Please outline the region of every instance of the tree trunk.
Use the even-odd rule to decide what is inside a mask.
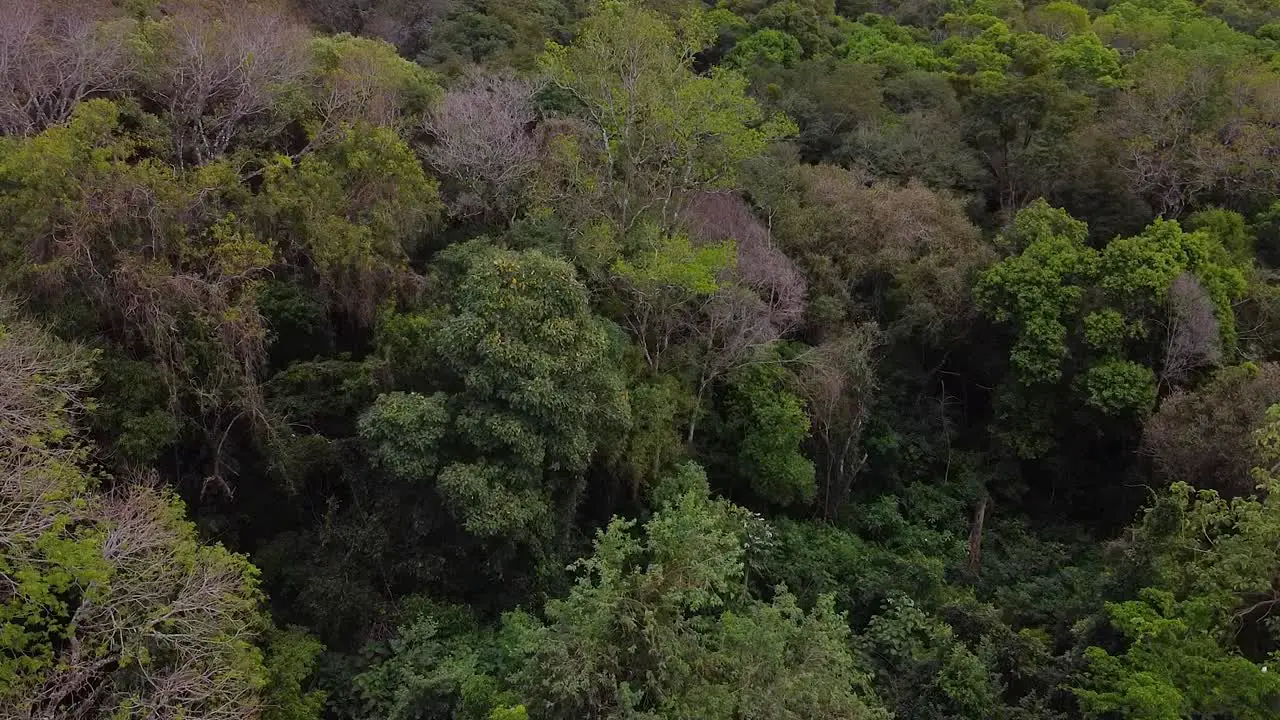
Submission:
[[[981,544],[987,506],[989,500],[988,496],[984,495],[975,509],[968,542],[968,568],[976,577],[979,573],[979,569],[981,553]]]

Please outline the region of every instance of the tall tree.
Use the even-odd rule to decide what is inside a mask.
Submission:
[[[116,717],[141,714],[152,717],[251,718],[264,709],[264,693],[278,703],[276,718],[299,720],[318,717],[320,697],[302,695],[301,686],[276,683],[285,677],[304,677],[319,647],[294,639],[291,654],[264,659],[259,647],[271,625],[262,612],[257,572],[245,558],[217,545],[201,545],[180,501],[145,478],[103,489],[92,472],[88,448],[78,441],[74,421],[85,408],[85,391],[91,381],[88,354],[14,318],[10,304],[0,310],[0,528],[0,649],[0,716],[9,719]]]
[[[375,459],[391,472],[418,482],[434,482],[450,511],[476,536],[510,540],[547,538],[566,531],[583,490],[584,472],[599,447],[629,424],[629,410],[607,331],[588,308],[586,293],[570,265],[535,251],[515,252],[473,242],[448,250],[445,303],[428,329],[426,347],[433,362],[427,386],[440,389],[436,395],[384,395],[361,420],[361,434]]]
[[[600,164],[587,170],[592,174],[590,197],[576,199],[581,217],[608,220],[617,232],[626,233],[643,217],[654,219],[665,229],[671,229],[682,212],[688,191],[731,186],[742,161],[760,154],[772,139],[791,133],[793,126],[783,118],[769,118],[747,94],[745,77],[720,67],[703,76],[694,72],[694,56],[711,42],[714,29],[703,15],[693,12],[675,28],[657,14],[629,3],[609,3],[585,20],[576,40],[570,46],[551,45],[540,63],[554,86],[567,95],[568,109],[582,117],[590,128],[582,135]]]
[[[689,466],[658,488],[661,508],[637,535],[634,522],[617,519],[597,537],[594,554],[575,565],[581,577],[567,598],[547,603],[547,624],[534,623],[523,630],[519,650],[526,659],[516,679],[516,691],[534,716],[551,718],[619,718],[639,715],[656,718],[878,718],[886,716],[867,690],[866,678],[848,647],[848,627],[826,596],[811,611],[802,610],[785,588],[778,588],[772,603],[752,597],[744,591],[744,555],[752,534],[763,528],[739,508],[708,498],[705,478],[697,466]]]

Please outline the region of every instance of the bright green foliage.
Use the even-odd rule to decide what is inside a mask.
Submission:
[[[1107,717],[1110,712],[1137,720],[1168,720],[1225,713],[1242,720],[1260,720],[1274,716],[1273,702],[1280,692],[1280,678],[1222,646],[1222,629],[1215,623],[1212,610],[1200,599],[1177,602],[1170,593],[1149,588],[1144,590],[1140,600],[1106,604],[1109,620],[1133,645],[1119,658],[1093,646],[1086,653],[1090,666],[1085,678],[1090,689],[1076,690],[1088,717]]]
[[[8,190],[0,200],[0,210],[5,220],[4,257],[15,262],[23,253],[32,236],[45,236],[54,224],[69,224],[73,217],[97,225],[103,222],[100,213],[87,213],[85,194],[122,182],[120,175],[126,171],[122,160],[132,154],[132,144],[118,134],[119,120],[117,107],[105,101],[95,101],[79,107],[68,124],[50,129],[29,139],[9,141],[0,146],[0,176]],[[11,261],[6,272],[14,272],[22,268]]]
[[[759,64],[789,65],[800,59],[803,51],[798,40],[786,33],[775,29],[765,29],[753,33],[738,41],[725,61],[738,68],[746,68]]]
[[[741,12],[750,17],[751,24],[756,27],[777,29],[786,32],[799,40],[806,54],[810,56],[820,56],[830,54],[839,41],[839,19],[835,13],[835,3],[830,0],[785,0],[763,3],[763,7],[750,0],[734,0],[727,5],[736,8],[741,7]],[[755,4],[758,8],[749,8]]]
[[[640,250],[633,258],[621,260],[614,264],[612,272],[647,297],[673,295],[671,302],[678,303],[687,298],[705,297],[714,294],[720,287],[720,281],[726,271],[732,268],[735,258],[734,244],[729,241],[695,246],[687,235],[660,236],[654,245]]]
[[[982,159],[989,176],[988,196],[1009,212],[1029,204],[1035,198],[1053,192],[1071,166],[1072,147],[1079,141],[1073,134],[1093,116],[1094,100],[1089,93],[1115,85],[1120,75],[1118,56],[1100,45],[1092,35],[1064,29],[1051,39],[1039,33],[1014,30],[1015,24],[973,8],[969,13],[956,12],[945,15],[939,22],[948,35],[936,48],[952,67],[951,76],[964,109],[965,138]]]
[[[1249,631],[1271,636],[1268,645],[1275,648],[1274,626],[1266,622],[1266,609],[1275,604],[1273,583],[1280,570],[1280,513],[1277,509],[1274,470],[1255,470],[1263,495],[1225,499],[1212,491],[1198,491],[1178,482],[1146,512],[1134,538],[1138,571],[1150,582],[1136,600],[1106,604],[1109,621],[1130,642],[1122,655],[1095,647],[1088,650],[1089,670],[1078,694],[1092,717],[1121,710],[1126,716],[1159,720],[1227,712],[1234,717],[1251,719],[1274,716],[1274,704],[1280,696],[1280,679],[1263,664],[1247,659],[1235,642]],[[1274,406],[1256,438],[1266,462],[1274,463],[1280,443],[1280,406]],[[1280,660],[1275,652],[1268,662]]]
[[[229,208],[245,200],[246,190],[229,162],[218,161],[186,172],[155,159],[145,132],[130,132],[119,107],[101,99],[79,105],[68,124],[7,145],[0,152],[0,183],[8,189],[0,200],[0,252],[6,257],[5,290],[35,296],[37,310],[56,323],[90,333],[110,328],[109,338],[151,362],[167,395],[169,417],[154,413],[134,420],[121,450],[146,456],[177,434],[183,421],[235,407],[251,413],[259,410],[255,382],[266,334],[256,307],[257,281],[275,261],[275,248]]]
[[[990,73],[985,79],[993,80],[998,77],[995,73],[1003,73],[1013,62],[1012,56],[1017,38],[1009,26],[996,16],[980,13],[970,14],[948,14],[940,20],[950,36],[939,45],[940,52],[949,58],[959,72],[970,73]]]
[[[1151,307],[1162,301],[1174,279],[1183,272],[1192,272],[1204,287],[1213,306],[1224,348],[1230,351],[1235,348],[1236,334],[1233,304],[1243,296],[1246,284],[1242,271],[1231,260],[1220,237],[1205,230],[1189,233],[1183,231],[1176,222],[1158,220],[1138,236],[1113,240],[1104,250],[1099,261],[1100,283],[1111,301],[1131,312],[1136,308]]]
[[[1101,256],[1099,270],[1102,287],[1113,295],[1126,308],[1158,303],[1177,276],[1187,269],[1201,249],[1188,243],[1192,238],[1186,237],[1176,221],[1156,220],[1142,235],[1128,238],[1117,238],[1108,244]]]
[[[1172,38],[1177,27],[1197,14],[1194,3],[1183,1],[1179,2],[1161,3],[1122,2],[1110,7],[1107,12],[1095,20],[1094,27],[1099,36],[1109,45],[1123,48],[1129,52],[1169,42]]]
[[[305,0],[6,0],[0,13],[0,297],[0,414],[0,716],[284,720],[606,720],[858,720],[1262,719],[1278,714],[1280,530],[1273,501],[1280,416],[1262,425],[1260,450],[1248,443],[1280,386],[1280,203],[1280,14],[1271,0],[722,0]],[[475,212],[490,186],[509,188],[508,212]],[[32,328],[32,318],[95,352],[78,352]]]
[[[1234,350],[1236,334],[1232,304],[1244,294],[1245,282],[1240,269],[1232,265],[1219,237],[1206,230],[1187,233],[1174,221],[1157,220],[1140,235],[1112,240],[1100,253],[1085,244],[1086,227],[1042,201],[1019,213],[1003,244],[1016,253],[984,273],[974,290],[979,305],[997,321],[1015,326],[1017,338],[1009,357],[1021,382],[1028,386],[1056,384],[1066,375],[1080,374],[1078,388],[1089,405],[1111,416],[1131,412],[1143,415],[1153,410],[1156,390],[1155,371],[1166,359],[1149,348],[1149,334],[1166,325],[1166,300],[1176,277],[1191,272],[1203,287],[1212,305],[1223,347]]]
[[[358,717],[382,720],[413,720],[426,717],[448,717],[463,720],[486,720],[495,703],[511,699],[496,691],[494,680],[484,674],[485,668],[476,644],[491,640],[478,632],[473,620],[455,608],[431,608],[424,611],[398,631],[395,637],[376,650],[379,662],[354,679],[354,685],[363,703]],[[514,708],[497,708],[492,710],[498,718],[516,717]]]
[[[264,660],[269,678],[263,701],[262,720],[308,720],[321,717],[326,694],[321,691],[307,691],[304,684],[315,669],[317,658],[324,649],[323,645],[301,628],[288,628],[270,633],[267,639]]]
[[[613,264],[611,272],[621,283],[627,305],[626,319],[630,330],[640,343],[646,362],[655,370],[662,369],[665,356],[672,350],[679,333],[700,304],[720,290],[736,259],[734,243],[730,241],[695,246],[686,234],[656,236],[628,258],[620,259]],[[654,228],[646,228],[642,237],[652,236]]]
[[[735,469],[755,493],[768,502],[783,505],[811,501],[816,492],[814,463],[803,454],[801,447],[808,435],[810,424],[803,401],[788,389],[788,373],[780,365],[748,365],[729,376],[723,410],[726,420],[722,431],[729,446],[737,448]]]
[[[809,613],[798,608],[789,593],[779,587],[772,604],[751,598],[743,589],[743,510],[708,498],[704,489],[690,489],[660,509],[637,536],[632,522],[617,519],[596,540],[594,555],[575,564],[580,578],[567,598],[547,603],[548,625],[525,627],[522,648],[528,658],[516,684],[526,706],[538,717],[762,718],[883,718],[866,699],[865,679],[847,648],[848,628],[826,597]]]
[[[412,122],[420,117],[441,94],[435,75],[421,66],[400,56],[393,45],[379,40],[342,34],[337,36],[316,38],[311,41],[315,98],[308,123],[312,136],[322,136],[343,126],[362,122],[393,127]]]
[[[589,312],[585,290],[575,277],[572,266],[534,251],[521,253],[481,247],[468,248],[464,259],[466,272],[448,298],[453,313],[442,322],[433,347],[445,367],[459,376],[464,392],[472,394],[479,405],[494,402],[530,419],[537,417],[546,425],[545,452],[549,467],[581,472],[593,448],[588,425],[596,430],[625,424],[626,404],[618,379],[609,362],[609,336]],[[525,457],[523,441],[507,438],[516,454]],[[474,408],[463,409],[467,416]]]
[[[1084,328],[1086,342],[1091,349],[1106,353],[1118,353],[1122,349],[1124,342],[1132,336],[1133,332],[1132,328],[1126,323],[1123,314],[1113,309],[1107,308],[1090,313],[1084,317]]]
[[[1148,367],[1132,361],[1108,358],[1088,367],[1080,381],[1088,404],[1108,415],[1119,415],[1125,412],[1135,412],[1145,415],[1154,410],[1157,390],[1155,373]]]
[[[731,187],[742,161],[760,155],[772,140],[795,131],[784,118],[767,118],[755,100],[746,95],[747,78],[720,66],[703,76],[692,72],[693,55],[711,42],[712,28],[703,15],[693,14],[676,30],[656,14],[628,3],[607,3],[585,21],[581,31],[571,47],[551,43],[540,64],[555,85],[570,95],[578,111],[593,127],[603,165],[594,171],[599,177],[592,183],[608,205],[606,211],[619,229],[629,229],[639,216],[652,214],[668,227],[678,215],[680,194],[699,187]]]
[[[1096,272],[1097,254],[1084,244],[1086,230],[1083,224],[1073,220],[1064,212],[1041,201],[1020,212],[1005,242],[1019,253],[999,263],[983,274],[975,290],[978,305],[1000,322],[1017,323],[1018,338],[1011,352],[1011,362],[1026,383],[1055,382],[1061,377],[1061,366],[1068,353],[1066,320],[1078,313],[1084,292],[1083,287]]]
[[[0,609],[0,705],[22,717],[59,716],[124,717],[142,709],[164,716],[254,715],[262,706],[264,692],[295,706],[282,717],[303,720],[318,717],[319,697],[304,698],[289,689],[308,673],[307,661],[319,651],[313,642],[294,636],[304,644],[286,657],[274,653],[266,664],[255,642],[270,624],[262,614],[257,570],[245,558],[218,545],[201,545],[180,501],[172,493],[134,484],[109,493],[100,491],[88,469],[88,449],[77,442],[72,422],[87,375],[87,357],[30,327],[5,323],[0,329],[0,377],[6,420],[0,430],[0,545],[0,578],[6,587]]]
[[[1062,79],[1070,88],[1088,90],[1114,88],[1121,84],[1123,77],[1119,52],[1102,44],[1096,36],[1089,34],[1072,36],[1053,48],[1052,61]]]
[[[344,128],[336,139],[296,162],[283,156],[268,167],[260,212],[273,235],[285,235],[299,260],[311,263],[321,273],[326,285],[352,309],[368,314],[376,300],[356,294],[369,278],[402,268],[426,230],[443,210],[435,180],[426,177],[412,150],[393,130],[362,125]]]
[[[1255,239],[1247,226],[1245,218],[1240,213],[1220,208],[1211,208],[1191,214],[1182,224],[1190,231],[1203,231],[1209,235],[1217,238],[1227,252],[1231,264],[1244,268],[1253,264],[1255,256]]]
[[[849,61],[876,65],[900,72],[915,70],[938,71],[948,67],[948,63],[934,52],[932,48],[920,43],[907,28],[903,28],[889,19],[871,15],[864,15],[859,22],[847,24],[844,28],[847,38],[837,52]]]
[[[1090,26],[1088,11],[1084,8],[1071,2],[1060,0],[1032,8],[1028,14],[1033,29],[1053,39],[1060,39],[1089,32]]]
[[[1166,0],[1161,2],[1122,2],[1109,6],[1106,12],[1095,19],[1093,28],[1105,42],[1130,54],[1172,43],[1185,47],[1213,44],[1248,46],[1257,41],[1247,35],[1236,32],[1220,20],[1204,17],[1202,10],[1189,0]]]

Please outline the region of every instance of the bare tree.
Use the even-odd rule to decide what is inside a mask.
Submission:
[[[846,498],[853,482],[868,458],[861,451],[860,441],[865,422],[870,413],[871,400],[877,384],[873,353],[881,340],[881,333],[873,323],[858,325],[850,332],[822,344],[806,356],[798,374],[812,423],[812,440],[819,465],[821,508],[824,518],[832,518]]]
[[[699,370],[695,396],[700,400],[714,382],[735,368],[760,355],[760,351],[798,327],[803,318],[806,290],[804,279],[789,258],[772,245],[768,231],[753,214],[750,207],[737,194],[717,192],[694,193],[687,202],[686,224],[694,238],[705,243],[729,240],[734,241],[735,261],[718,291],[707,297],[695,311],[682,316],[684,335],[695,352]],[[687,434],[691,440],[697,423],[691,421]]]
[[[1166,302],[1168,313],[1165,325],[1165,343],[1163,364],[1159,380],[1160,389],[1180,384],[1193,370],[1219,364],[1222,358],[1220,327],[1214,313],[1214,308],[1208,293],[1193,274],[1184,272],[1175,279],[1169,289]]]
[[[246,282],[263,268],[253,268],[238,277],[223,277],[215,273],[175,272],[165,266],[129,260],[119,263],[105,288],[114,302],[104,302],[127,337],[149,349],[168,386],[173,412],[191,414],[206,435],[207,465],[200,493],[216,490],[229,497],[233,492],[228,477],[234,474],[225,463],[226,440],[237,423],[269,434],[270,429],[259,379],[266,352],[266,326],[252,292],[247,291]],[[199,332],[213,351],[197,362],[190,355],[192,332]],[[191,317],[203,319],[193,324]]]
[[[307,28],[287,13],[256,4],[218,11],[187,4],[162,27],[158,64],[146,73],[146,89],[151,98],[165,108],[172,120],[174,149],[179,162],[201,164],[224,153],[250,123],[268,118],[273,105],[291,85],[301,81],[309,68]]]
[[[67,120],[76,104],[86,98],[122,90],[130,79],[134,66],[131,55],[127,52],[126,35],[133,26],[131,21],[111,17],[109,9],[96,2],[71,3],[54,0],[8,0],[0,14],[0,134],[31,134]]]
[[[869,305],[887,331],[930,340],[940,345],[966,328],[974,309],[971,293],[972,275],[985,264],[991,252],[966,216],[963,205],[951,196],[933,191],[917,182],[879,182],[866,174],[837,167],[802,165],[775,170],[783,176],[760,189],[758,201],[770,209],[770,235],[787,254],[805,266],[812,296],[825,298],[850,321],[857,315],[859,305]],[[782,187],[795,188],[784,193]]]
[[[101,527],[100,558],[111,575],[89,582],[67,625],[71,634],[40,681],[25,688],[22,700],[0,713],[4,720],[111,717],[122,706],[146,717],[227,720],[255,717],[261,705],[258,690],[239,663],[263,628],[256,610],[256,594],[246,561],[219,549],[194,548],[193,528],[184,523],[166,496],[147,485],[134,485],[114,493],[79,497],[83,510],[64,503],[39,508],[39,516],[71,518]]]
[[[52,407],[64,413],[77,414],[83,407],[78,399],[89,381],[86,369],[90,357],[79,349],[59,342],[25,323],[17,322],[17,305],[11,299],[0,297],[0,381],[0,439],[10,448],[49,429],[48,409]]]
[[[1257,484],[1250,471],[1264,462],[1252,434],[1264,421],[1268,407],[1280,400],[1280,365],[1272,363],[1221,368],[1206,382],[1194,389],[1177,388],[1161,401],[1158,411],[1143,425],[1142,452],[1152,458],[1155,470],[1163,479],[1185,481],[1198,488],[1214,489],[1226,495],[1240,495],[1252,492]]]
[[[1280,81],[1252,60],[1225,62],[1212,53],[1172,57],[1154,54],[1138,58],[1131,69],[1136,81],[1118,98],[1116,109],[1107,123],[1109,131],[1123,142],[1125,150],[1122,166],[1134,191],[1148,198],[1154,208],[1166,216],[1176,216],[1198,197],[1214,189],[1229,192],[1274,192],[1280,180],[1276,167],[1277,128],[1274,119],[1280,107]]]
[[[430,45],[432,31],[437,23],[445,19],[454,8],[454,0],[386,0],[378,3],[364,16],[362,32],[367,35],[380,38],[395,45],[405,57],[415,57]]]
[[[82,467],[86,454],[71,438],[89,363],[85,354],[16,319],[8,306],[0,311],[0,491],[0,606],[37,608],[53,633],[31,633],[32,646],[16,645],[17,652],[36,652],[0,690],[0,720],[42,720],[116,717],[127,707],[131,716],[225,720],[256,717],[261,704],[251,662],[260,663],[253,646],[265,623],[258,609],[260,599],[248,561],[217,547],[200,547],[178,504],[169,496],[152,488],[153,477],[103,494]],[[53,592],[65,583],[66,604],[48,602],[18,578],[55,571],[66,577],[49,579]],[[49,555],[55,541],[75,546],[77,552]]]
[[[343,33],[362,34],[368,18],[373,14],[381,3],[377,0],[309,0],[301,5],[308,18],[329,33]]]
[[[330,33],[351,33],[356,35],[379,38],[397,46],[406,57],[412,57],[429,34],[431,27],[452,10],[452,0],[307,0],[301,8],[310,20]]]
[[[734,240],[736,250],[735,276],[738,281],[757,295],[767,308],[767,321],[780,336],[795,330],[803,320],[807,288],[803,276],[793,262],[774,245],[770,232],[755,215],[748,204],[736,194],[725,192],[701,192],[693,195],[686,213],[686,222],[692,235],[705,242]]]
[[[453,204],[453,213],[464,216],[487,213],[508,214],[518,205],[523,186],[537,168],[539,153],[538,142],[531,132],[536,116],[532,100],[536,88],[532,83],[506,75],[475,75],[460,87],[447,93],[440,104],[427,116],[424,127],[433,140],[423,151],[428,162],[438,171],[452,179],[462,190]]]

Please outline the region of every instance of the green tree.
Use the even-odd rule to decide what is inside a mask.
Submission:
[[[627,232],[642,216],[655,219],[668,230],[679,216],[687,193],[695,189],[731,187],[743,161],[760,155],[771,141],[795,130],[786,118],[769,118],[746,92],[747,78],[723,67],[702,76],[693,71],[694,55],[712,42],[714,28],[704,15],[694,12],[675,29],[660,16],[629,3],[607,3],[587,19],[572,45],[551,44],[540,63],[556,88],[566,94],[570,108],[590,124],[590,133],[564,136],[571,147],[562,148],[561,155],[596,157],[599,164],[581,168],[592,175],[588,183],[580,177],[573,182],[590,196],[572,199],[585,217],[605,217],[619,232]],[[591,155],[574,148],[586,142]]]
[[[1134,600],[1106,604],[1106,621],[1126,638],[1121,650],[1092,646],[1085,654],[1089,664],[1075,691],[1092,718],[1119,711],[1130,717],[1158,720],[1223,714],[1246,719],[1271,717],[1280,698],[1280,680],[1260,659],[1273,664],[1280,659],[1280,637],[1267,619],[1278,600],[1275,585],[1280,569],[1277,539],[1280,535],[1280,515],[1276,506],[1274,465],[1280,445],[1280,406],[1273,406],[1256,438],[1267,467],[1255,470],[1259,494],[1227,500],[1210,490],[1197,491],[1184,483],[1176,483],[1146,511],[1129,547],[1129,565],[1119,571],[1145,585]]]
[[[955,637],[951,627],[920,609],[909,597],[895,596],[887,601],[883,612],[873,618],[858,639],[868,655],[877,659],[880,671],[877,675],[877,686],[897,701],[897,712],[914,718],[947,717],[983,718],[995,715],[1000,704],[998,675]]]
[[[374,39],[343,34],[338,36],[314,38],[310,45],[312,66],[309,104],[302,116],[311,141],[323,141],[353,125],[364,124],[406,131],[420,121],[430,105],[441,96],[441,90],[434,73],[400,56],[392,44]]]
[[[382,293],[406,277],[408,259],[443,210],[436,181],[427,176],[412,150],[393,129],[364,125],[342,126],[330,140],[296,161],[288,156],[277,157],[265,168],[263,192],[256,198],[259,222],[265,234],[287,241],[283,249],[294,267],[313,268],[326,295],[335,306],[362,322],[371,322]]]
[[[722,409],[721,442],[736,450],[732,462],[737,475],[744,479],[755,494],[768,502],[782,505],[812,501],[817,491],[814,463],[802,453],[802,447],[809,433],[810,423],[804,402],[792,390],[796,382],[783,366],[752,364],[735,371],[728,379]]]
[[[265,359],[266,330],[256,302],[258,283],[277,259],[275,247],[238,214],[249,192],[229,162],[220,161],[184,171],[151,158],[155,135],[127,129],[128,117],[113,103],[94,99],[79,106],[67,124],[0,147],[0,180],[8,189],[0,203],[5,229],[0,240],[7,261],[3,281],[7,290],[33,298],[33,309],[71,333],[94,334],[118,346],[120,353],[152,364],[166,396],[164,410],[181,419],[181,426],[160,434],[198,433],[215,446],[236,417],[261,430],[264,410],[257,376]],[[205,476],[224,479],[223,458],[215,451]]]
[[[0,706],[11,717],[77,716],[118,717],[137,715],[210,717],[254,715],[270,703],[274,717],[301,720],[319,717],[321,696],[305,694],[301,685],[320,646],[300,635],[292,635],[293,649],[282,653],[274,642],[265,659],[260,647],[271,626],[263,611],[257,571],[246,558],[219,545],[201,545],[180,501],[170,491],[151,487],[145,477],[104,492],[92,472],[88,448],[78,439],[74,422],[85,407],[90,356],[17,319],[6,306],[0,328],[0,502],[0,542],[6,549],[0,560]]]
[[[633,522],[617,519],[597,537],[594,555],[575,564],[580,578],[567,598],[546,604],[547,625],[517,617],[526,664],[516,677],[516,689],[532,713],[541,717],[768,718],[884,718],[867,689],[866,679],[848,648],[848,627],[827,596],[806,613],[783,588],[778,588],[771,603],[751,597],[744,589],[744,542],[762,528],[740,509],[708,497],[705,480],[695,466],[684,480],[659,494],[666,502],[637,536]]]
[[[451,268],[440,276],[445,304],[427,330],[427,350],[434,362],[428,383],[440,389],[434,396],[384,395],[361,419],[361,435],[376,460],[394,475],[418,482],[433,482],[451,511],[473,534],[507,539],[544,537],[565,530],[582,490],[584,472],[601,444],[620,435],[629,424],[630,414],[622,379],[616,368],[610,334],[589,309],[586,293],[570,265],[536,251],[516,252],[474,242],[451,248],[443,264]]]
[[[1219,348],[1234,353],[1236,338],[1233,302],[1244,294],[1245,282],[1241,269],[1233,264],[1220,239],[1206,231],[1184,232],[1176,222],[1158,220],[1138,236],[1114,239],[1099,252],[1086,244],[1087,226],[1041,200],[1019,213],[1001,242],[1012,255],[984,272],[974,290],[979,306],[996,321],[1013,326],[1015,339],[1008,356],[1012,369],[1027,409],[1044,401],[1030,399],[1036,388],[1070,387],[1077,400],[1107,416],[1146,415],[1154,409],[1159,382],[1177,383],[1187,370],[1220,360]],[[1045,419],[1022,418],[1017,421],[1045,428]],[[1031,454],[1041,453],[1031,443],[1020,451]]]
[[[744,70],[758,64],[790,65],[799,59],[803,52],[798,40],[784,32],[772,29],[764,29],[751,34],[738,41],[726,59],[727,63]]]

